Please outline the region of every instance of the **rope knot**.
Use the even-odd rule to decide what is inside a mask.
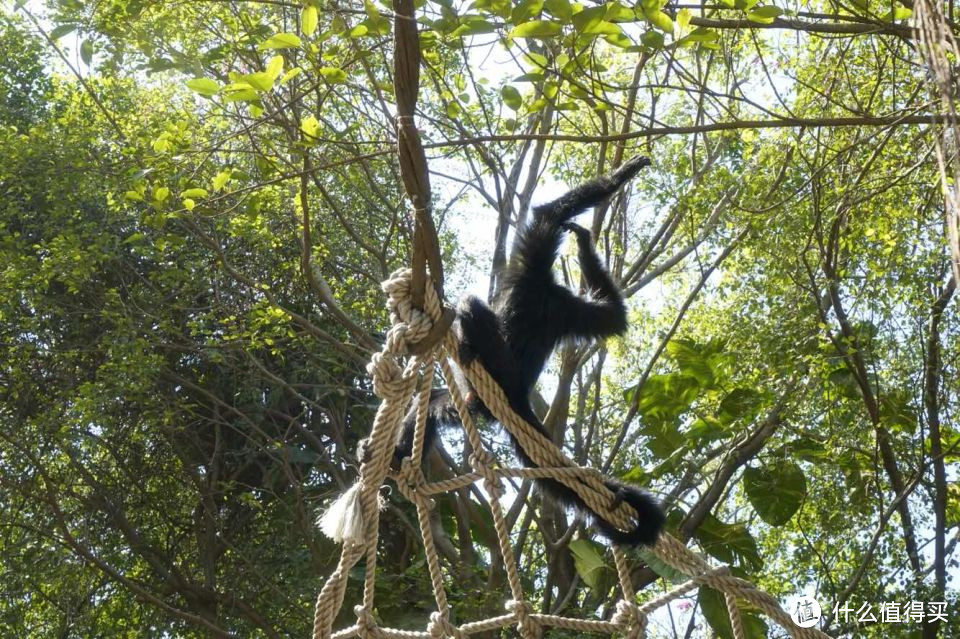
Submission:
[[[482,449],[480,450],[474,450],[471,454],[468,459],[470,466],[479,472],[483,473],[483,471],[495,463],[495,459],[489,451]]]
[[[354,606],[354,611],[357,618],[358,636],[365,638],[379,638],[382,634],[372,613],[361,605]]]
[[[645,632],[647,623],[647,617],[634,602],[622,599],[617,603],[615,612],[611,620],[613,623],[624,627],[625,631],[624,636],[628,639],[639,639],[645,636]]]
[[[521,636],[538,636],[538,625],[531,616],[533,612],[533,608],[531,604],[524,600],[511,600],[506,601],[505,609],[515,616],[520,627],[521,632]],[[530,634],[525,634],[523,630],[528,630]]]
[[[372,378],[374,394],[384,399],[398,397],[406,389],[403,377],[403,370],[392,355],[381,353],[374,353],[366,369]]]
[[[427,626],[427,630],[431,637],[435,639],[443,639],[448,637],[454,639],[466,639],[466,636],[460,628],[451,624],[445,616],[438,612],[433,612],[430,616],[430,620]]]

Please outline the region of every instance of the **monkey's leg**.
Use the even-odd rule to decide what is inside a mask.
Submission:
[[[459,357],[465,366],[477,358],[487,371],[510,397],[517,392],[518,384],[517,367],[503,334],[499,319],[492,309],[476,296],[469,296],[462,301],[458,309],[458,317],[455,329],[460,342]]]

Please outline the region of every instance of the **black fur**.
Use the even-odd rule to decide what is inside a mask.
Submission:
[[[556,345],[565,338],[603,338],[623,333],[628,326],[623,298],[594,250],[589,230],[569,221],[587,209],[603,202],[650,162],[646,157],[635,157],[612,174],[591,180],[550,203],[534,208],[531,222],[519,232],[515,251],[504,280],[503,292],[496,306],[496,313],[477,297],[468,297],[460,302],[454,327],[461,342],[461,360],[478,359],[503,389],[514,411],[545,435],[545,429],[531,408],[529,395]],[[564,504],[590,514],[595,525],[605,537],[618,544],[654,544],[665,520],[657,501],[638,488],[612,479],[605,480],[614,504],[622,500],[634,508],[638,516],[633,530],[622,531],[588,509],[574,491],[553,479],[541,479],[536,483]],[[581,270],[593,299],[583,299],[556,282],[552,271],[564,230],[573,233],[577,238]],[[446,390],[433,390],[425,434],[425,451],[433,444],[439,424],[459,421]],[[394,455],[398,460],[411,454],[415,414],[415,406],[408,415]],[[470,409],[490,419],[492,415],[479,400],[472,396]],[[516,453],[526,467],[535,465],[515,439]]]

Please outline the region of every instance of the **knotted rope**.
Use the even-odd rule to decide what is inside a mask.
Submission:
[[[382,398],[366,448],[358,482],[326,512],[320,524],[344,545],[340,561],[317,597],[313,639],[383,639],[467,639],[470,635],[515,625],[522,639],[538,639],[546,627],[605,634],[621,634],[630,639],[645,638],[648,613],[704,584],[725,594],[734,638],[745,638],[737,600],[745,601],[770,617],[797,639],[819,639],[827,636],[821,631],[796,627],[774,598],[744,580],[732,576],[725,567],[716,568],[668,534],[662,534],[652,551],[662,562],[689,576],[690,580],[648,603],[638,606],[625,553],[614,545],[613,552],[622,595],[609,622],[535,613],[525,596],[500,498],[504,477],[546,477],[559,481],[577,492],[589,507],[609,521],[627,529],[635,515],[628,505],[615,502],[597,470],[576,466],[556,446],[512,410],[502,390],[477,361],[464,365],[457,361],[458,343],[449,328],[441,343],[424,349],[422,342],[435,335],[433,324],[444,321],[444,311],[433,287],[426,287],[425,311],[418,310],[411,302],[411,269],[401,269],[383,283],[393,323],[382,351],[374,356],[368,368],[376,394]],[[431,495],[462,488],[481,480],[487,493],[510,593],[505,615],[457,625],[452,622],[430,521]],[[400,426],[415,392],[417,412],[412,455],[392,477],[403,495],[415,503],[437,610],[431,614],[424,631],[410,631],[378,626],[374,611],[374,602],[379,516],[378,490],[390,472],[390,462]],[[450,479],[428,484],[420,468],[426,418],[435,362],[439,363],[472,451],[469,461],[473,472]],[[496,419],[510,431],[539,468],[505,468],[498,466],[492,454],[486,449],[453,374],[452,363],[460,364],[464,375]],[[333,634],[332,623],[342,604],[348,571],[363,557],[366,563],[363,603],[355,607],[358,622]]]

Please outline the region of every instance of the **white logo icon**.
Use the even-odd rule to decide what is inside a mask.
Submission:
[[[790,610],[790,614],[793,621],[797,626],[804,628],[810,628],[815,626],[819,621],[821,617],[821,608],[817,601],[811,597],[807,596],[800,596]]]

